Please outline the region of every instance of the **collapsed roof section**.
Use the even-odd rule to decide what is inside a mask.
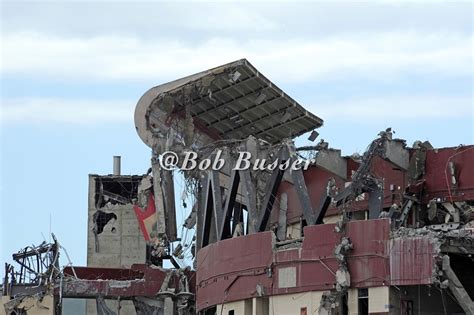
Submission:
[[[319,127],[323,125],[323,120],[306,110],[263,75],[244,58],[243,59],[154,87],[147,91],[138,102],[135,112],[135,123],[138,134],[145,143],[152,148],[156,148],[158,139],[167,137],[170,127],[176,127],[178,135],[182,136],[186,146],[192,145],[186,137],[194,134],[194,129],[198,129],[202,137],[198,141],[202,144],[221,139],[244,139],[251,135],[272,143],[278,143],[284,138],[293,138]],[[179,120],[178,124],[172,123]]]

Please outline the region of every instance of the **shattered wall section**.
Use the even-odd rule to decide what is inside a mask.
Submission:
[[[133,203],[137,197],[137,188],[142,176],[107,176],[89,175],[88,215],[87,267],[129,268],[132,264],[145,263],[146,257],[146,242],[140,229],[133,207]],[[122,301],[120,314],[136,314],[132,301]],[[96,301],[87,301],[87,314],[96,314]],[[114,301],[106,301],[111,309],[117,310],[118,303]]]
[[[88,235],[88,254],[87,265],[91,267],[108,267],[127,268],[136,263],[145,263],[146,248],[146,244],[141,231],[139,227],[132,203],[137,197],[137,186],[142,176],[103,176],[89,175]]]

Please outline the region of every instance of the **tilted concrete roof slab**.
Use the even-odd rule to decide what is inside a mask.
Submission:
[[[221,66],[154,87],[149,90],[140,98],[135,111],[135,125],[140,138],[149,146],[153,148],[156,144],[156,139],[165,135],[171,126],[170,120],[177,118],[182,122],[180,126],[184,129],[184,120],[188,112],[192,117],[194,126],[202,135],[201,144],[221,139],[244,139],[251,135],[271,143],[277,143],[286,138],[293,138],[323,125],[323,120],[306,110],[263,75],[244,58]]]

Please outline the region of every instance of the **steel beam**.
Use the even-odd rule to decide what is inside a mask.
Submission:
[[[222,218],[219,222],[219,229],[218,240],[226,239],[232,236],[231,226],[230,225],[230,221],[232,217],[232,210],[234,209],[236,197],[240,181],[239,171],[233,169],[229,183],[229,186],[227,194],[225,198],[225,204],[223,209]]]
[[[255,232],[260,232],[265,231],[273,206],[276,196],[277,192],[283,177],[285,170],[282,170],[277,166],[275,170],[273,170],[272,174],[269,180],[266,185],[265,190],[265,196],[261,208],[258,221],[255,227]],[[283,150],[286,150],[282,148],[277,155],[278,165],[287,161],[288,157],[284,155]]]

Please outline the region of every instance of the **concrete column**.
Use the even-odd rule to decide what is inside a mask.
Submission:
[[[358,290],[354,288],[348,290],[348,314],[351,315],[357,315],[358,313]]]
[[[390,290],[388,286],[383,286],[381,287],[373,287],[368,289],[369,297],[369,313],[389,313],[389,307],[390,303],[389,298]]]

